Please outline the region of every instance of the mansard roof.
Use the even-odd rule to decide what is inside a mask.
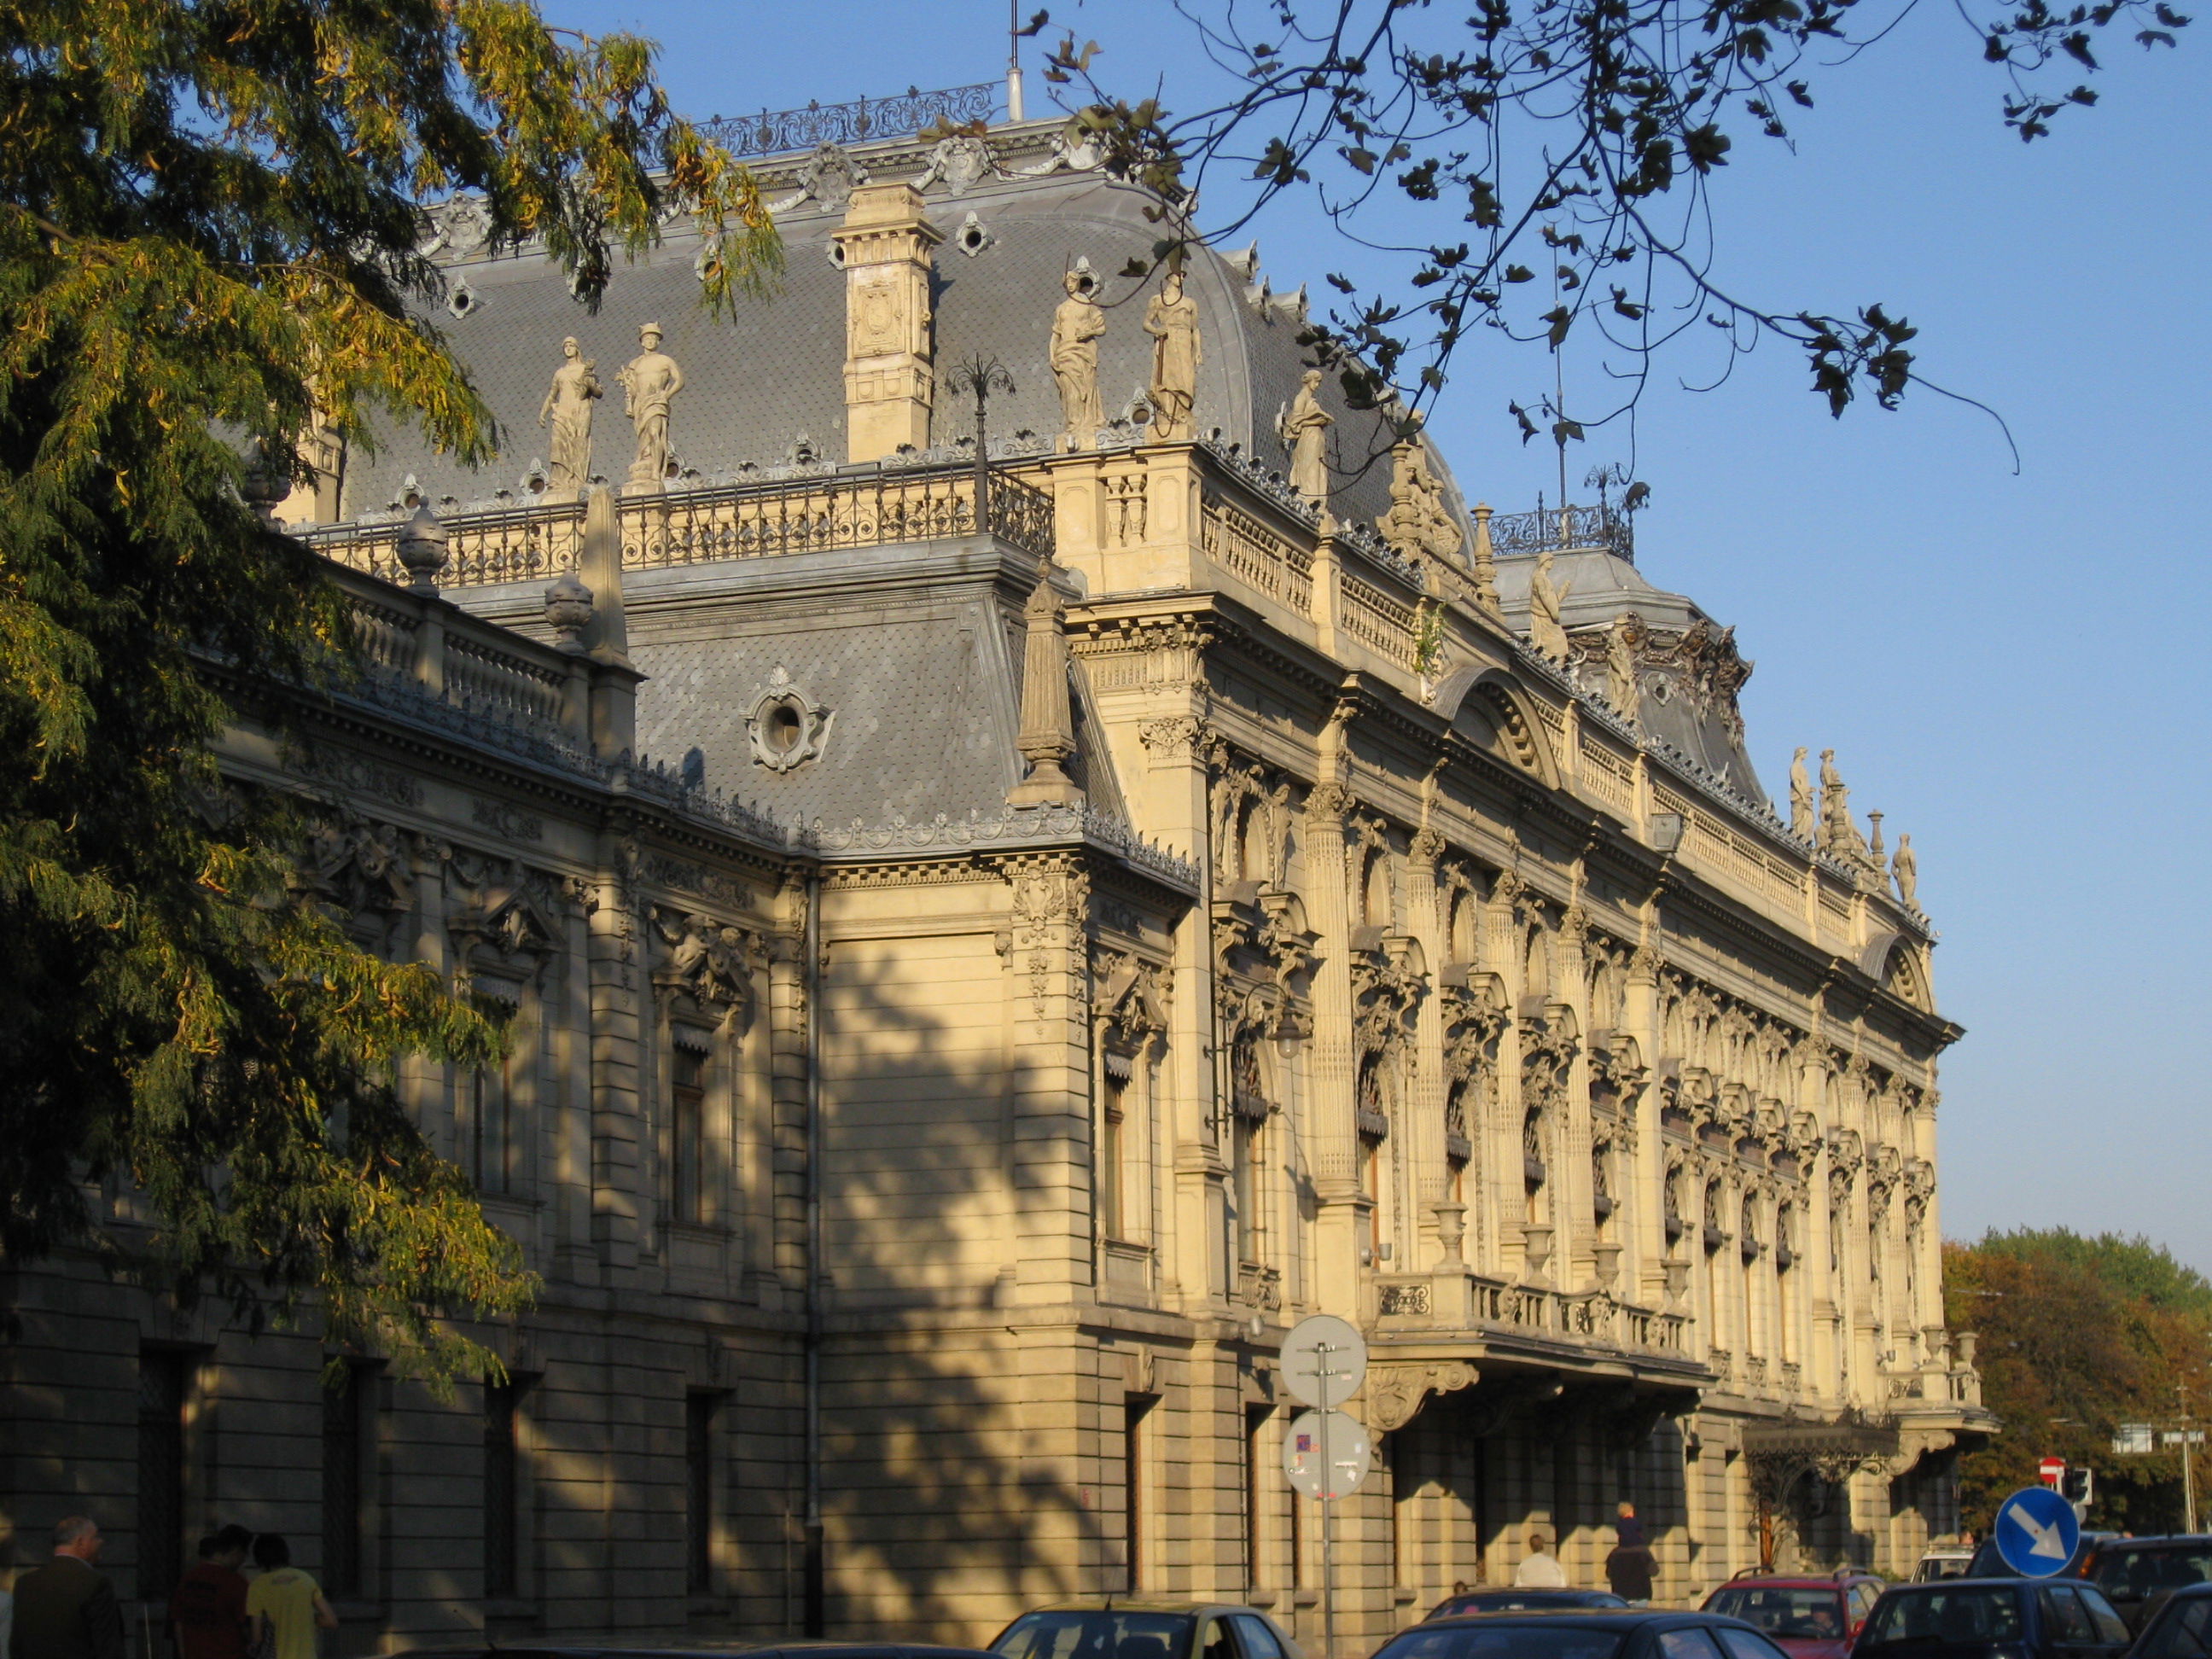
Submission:
[[[678,224],[662,246],[632,264],[619,264],[596,316],[574,302],[558,268],[535,248],[491,259],[464,234],[439,252],[453,285],[453,314],[436,318],[501,423],[501,456],[475,473],[398,434],[375,456],[350,459],[342,509],[347,518],[387,508],[412,475],[427,499],[468,503],[521,487],[532,459],[546,453],[538,416],[565,336],[574,334],[610,392],[598,415],[593,469],[620,483],[629,440],[612,373],[636,353],[639,325],[657,321],[687,382],[675,405],[672,438],[681,465],[708,477],[787,465],[805,447],[832,464],[844,460],[846,294],[830,234],[843,219],[843,193],[803,155],[755,161],[785,242],[786,267],[769,298],[738,297],[732,317],[717,320],[700,306],[700,238]],[[1132,258],[1148,258],[1164,234],[1156,197],[1097,171],[1052,167],[1056,120],[993,128],[986,137],[994,170],[963,188],[930,174],[931,148],[910,138],[840,152],[872,182],[921,183],[927,216],[945,239],[934,257],[935,360],[940,374],[977,354],[1005,364],[1017,388],[994,399],[990,414],[994,450],[1042,452],[1061,422],[1047,348],[1065,272],[1085,258],[1099,279],[1109,325],[1100,349],[1099,388],[1109,422],[1126,416],[1149,382],[1152,342],[1142,328],[1146,302],[1158,286],[1118,275]],[[1275,428],[1312,356],[1297,342],[1306,319],[1303,293],[1272,294],[1255,247],[1231,255],[1200,246],[1189,252],[1186,289],[1200,307],[1202,352],[1195,415],[1197,430],[1267,470],[1286,471],[1289,457]],[[1389,509],[1389,435],[1378,415],[1351,411],[1333,377],[1320,395],[1335,416],[1333,505],[1340,520],[1369,524]],[[940,447],[973,437],[973,407],[939,391],[931,437]],[[1465,507],[1438,460],[1449,507],[1465,522]]]

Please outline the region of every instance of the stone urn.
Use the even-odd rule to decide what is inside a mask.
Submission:
[[[1524,1243],[1524,1277],[1529,1283],[1540,1285],[1547,1282],[1547,1267],[1551,1253],[1554,1230],[1549,1224],[1529,1224],[1522,1228]]]
[[[544,604],[544,618],[557,636],[558,649],[574,654],[585,653],[580,636],[594,617],[594,595],[573,568],[563,573],[546,589]]]
[[[1463,1261],[1462,1249],[1464,1234],[1464,1220],[1467,1205],[1455,1201],[1442,1201],[1431,1206],[1437,1221],[1438,1234],[1446,1265]]]
[[[399,531],[396,550],[398,562],[409,573],[410,590],[425,593],[436,592],[436,578],[448,561],[449,532],[426,503],[421,504]]]
[[[1595,1277],[1600,1287],[1610,1289],[1616,1281],[1623,1247],[1619,1243],[1600,1242],[1592,1245]]]

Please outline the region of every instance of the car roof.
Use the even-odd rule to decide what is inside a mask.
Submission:
[[[1256,1613],[1261,1611],[1248,1605],[1203,1601],[1180,1601],[1156,1598],[1102,1596],[1051,1603],[1025,1610],[1029,1613],[1121,1612],[1179,1614]]]
[[[899,1641],[878,1642],[797,1638],[782,1641],[735,1641],[713,1645],[671,1646],[619,1645],[611,1644],[519,1642],[499,1646],[427,1647],[405,1650],[392,1659],[462,1659],[462,1656],[481,1656],[483,1659],[493,1659],[493,1656],[544,1656],[548,1659],[728,1659],[734,1655],[764,1656],[784,1652],[802,1652],[822,1658],[838,1652],[897,1652],[926,1656],[972,1656],[972,1659],[1000,1659],[985,1650]]]
[[[1875,1577],[1871,1574],[1856,1571],[1844,1575],[1741,1575],[1725,1581],[1715,1589],[1761,1586],[1792,1588],[1835,1588]]]
[[[1626,1607],[1618,1608],[1562,1607],[1451,1615],[1423,1623],[1399,1634],[1416,1630],[1432,1630],[1436,1626],[1460,1623],[1492,1627],[1517,1620],[1531,1620],[1571,1627],[1581,1624],[1595,1629],[1671,1622],[1756,1629],[1751,1625],[1730,1616],[1698,1611]]]
[[[2144,1547],[2192,1547],[2212,1546],[2212,1534],[2197,1534],[2143,1535],[2132,1537],[2110,1536],[2102,1541],[2110,1547],[2131,1548]]]

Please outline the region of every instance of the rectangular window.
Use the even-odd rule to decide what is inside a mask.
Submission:
[[[519,1595],[520,1550],[520,1402],[525,1384],[511,1376],[505,1382],[485,1382],[483,1413],[483,1525],[484,1595],[487,1599],[513,1599]]]
[[[1125,1082],[1109,1073],[1105,1079],[1097,1176],[1099,1189],[1100,1224],[1107,1239],[1127,1239],[1124,1188],[1124,1166]]]
[[[504,1194],[510,1190],[508,1146],[510,1102],[504,1066],[479,1068],[471,1073],[471,1170],[478,1192],[488,1194]]]
[[[145,1599],[165,1598],[173,1590],[182,1571],[185,1547],[185,1409],[190,1369],[189,1356],[175,1350],[145,1350],[140,1358],[138,1433],[138,1592]]]
[[[323,1389],[322,1588],[331,1598],[358,1596],[362,1587],[362,1559],[365,1414],[375,1388],[372,1376],[360,1368],[348,1366],[339,1384]]]
[[[1245,1431],[1243,1443],[1243,1548],[1246,1585],[1258,1588],[1263,1582],[1262,1501],[1266,1486],[1263,1435],[1273,1408],[1265,1406],[1247,1406],[1245,1413]]]
[[[671,1076],[671,1133],[672,1196],[674,1218],[679,1223],[701,1225],[707,1218],[704,1172],[707,1056],[681,1046],[673,1050]]]
[[[716,1514],[714,1498],[720,1463],[715,1455],[715,1425],[719,1400],[714,1394],[693,1390],[686,1395],[686,1458],[687,1470],[686,1541],[687,1591],[693,1595],[706,1595],[713,1592]]]
[[[1145,1571],[1143,1543],[1146,1511],[1144,1498],[1146,1468],[1144,1424],[1158,1397],[1146,1395],[1127,1395],[1124,1403],[1124,1462],[1123,1475],[1126,1592],[1133,1594],[1148,1586]]]

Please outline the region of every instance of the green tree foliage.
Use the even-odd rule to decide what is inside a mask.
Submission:
[[[248,1320],[295,1316],[312,1300],[331,1339],[373,1345],[437,1376],[486,1363],[448,1318],[511,1312],[532,1291],[514,1243],[487,1225],[462,1176],[433,1157],[393,1095],[394,1068],[410,1054],[469,1066],[493,1056],[501,1036],[422,965],[380,963],[287,889],[295,827],[275,802],[225,797],[207,750],[229,713],[203,670],[220,659],[309,686],[354,672],[349,629],[315,560],[247,508],[249,454],[266,489],[307,477],[298,440],[318,417],[368,444],[372,414],[417,424],[438,444],[474,459],[497,442],[489,414],[428,317],[441,278],[419,253],[427,205],[460,190],[481,193],[495,246],[538,239],[595,304],[617,250],[642,250],[670,210],[689,213],[720,246],[708,302],[773,272],[777,243],[750,175],[670,112],[641,40],[561,35],[519,0],[15,0],[0,4],[0,1268],[75,1243],[182,1297],[213,1289]],[[149,1224],[117,1228],[104,1219],[117,1196]]]
[[[2108,1234],[2089,1238],[2058,1229],[1990,1233],[1976,1245],[1947,1245],[1945,1258],[1946,1316],[1953,1329],[1977,1331],[1985,1401],[2005,1425],[2002,1436],[1961,1460],[1964,1513],[1983,1530],[2006,1494],[2037,1482],[2039,1460],[2052,1454],[2097,1472],[2094,1526],[2147,1533],[2180,1528],[2184,1516],[2178,1453],[2117,1455],[2111,1443],[2120,1424],[2172,1423],[2184,1407],[2199,1414],[2205,1409],[2208,1360],[2212,1360],[2212,1283],[2148,1241]]]
[[[1416,405],[1439,387],[1455,349],[1472,328],[1488,326],[1557,349],[1575,331],[1602,334],[1608,362],[1632,362],[1626,402],[1632,405],[1654,351],[1691,331],[1736,351],[1776,336],[1805,354],[1815,390],[1838,415],[1861,392],[1892,407],[1916,380],[1913,326],[1875,302],[1844,316],[1740,300],[1717,280],[1708,193],[1746,138],[1790,143],[1791,113],[1814,104],[1815,84],[1887,34],[1916,0],[1476,0],[1455,7],[1411,0],[1218,0],[1182,7],[1209,58],[1242,80],[1239,93],[1212,106],[1173,114],[1157,98],[1128,101],[1104,84],[1100,43],[1066,38],[1048,60],[1045,77],[1092,100],[1073,118],[1107,144],[1115,164],[1181,203],[1212,177],[1236,200],[1234,222],[1206,229],[1230,234],[1276,197],[1303,192],[1369,248],[1402,258],[1403,280],[1376,291],[1332,275],[1345,301],[1310,332],[1357,400],[1379,401],[1401,386]],[[2003,82],[2002,118],[2024,140],[2044,137],[2060,112],[2092,104],[2100,40],[2118,31],[2145,46],[2171,46],[2189,20],[2166,0],[1957,0],[1964,40]],[[1554,440],[1583,435],[1561,410],[1515,407],[1525,440],[1547,416]],[[1170,225],[1153,258],[1176,258],[1180,240]]]

